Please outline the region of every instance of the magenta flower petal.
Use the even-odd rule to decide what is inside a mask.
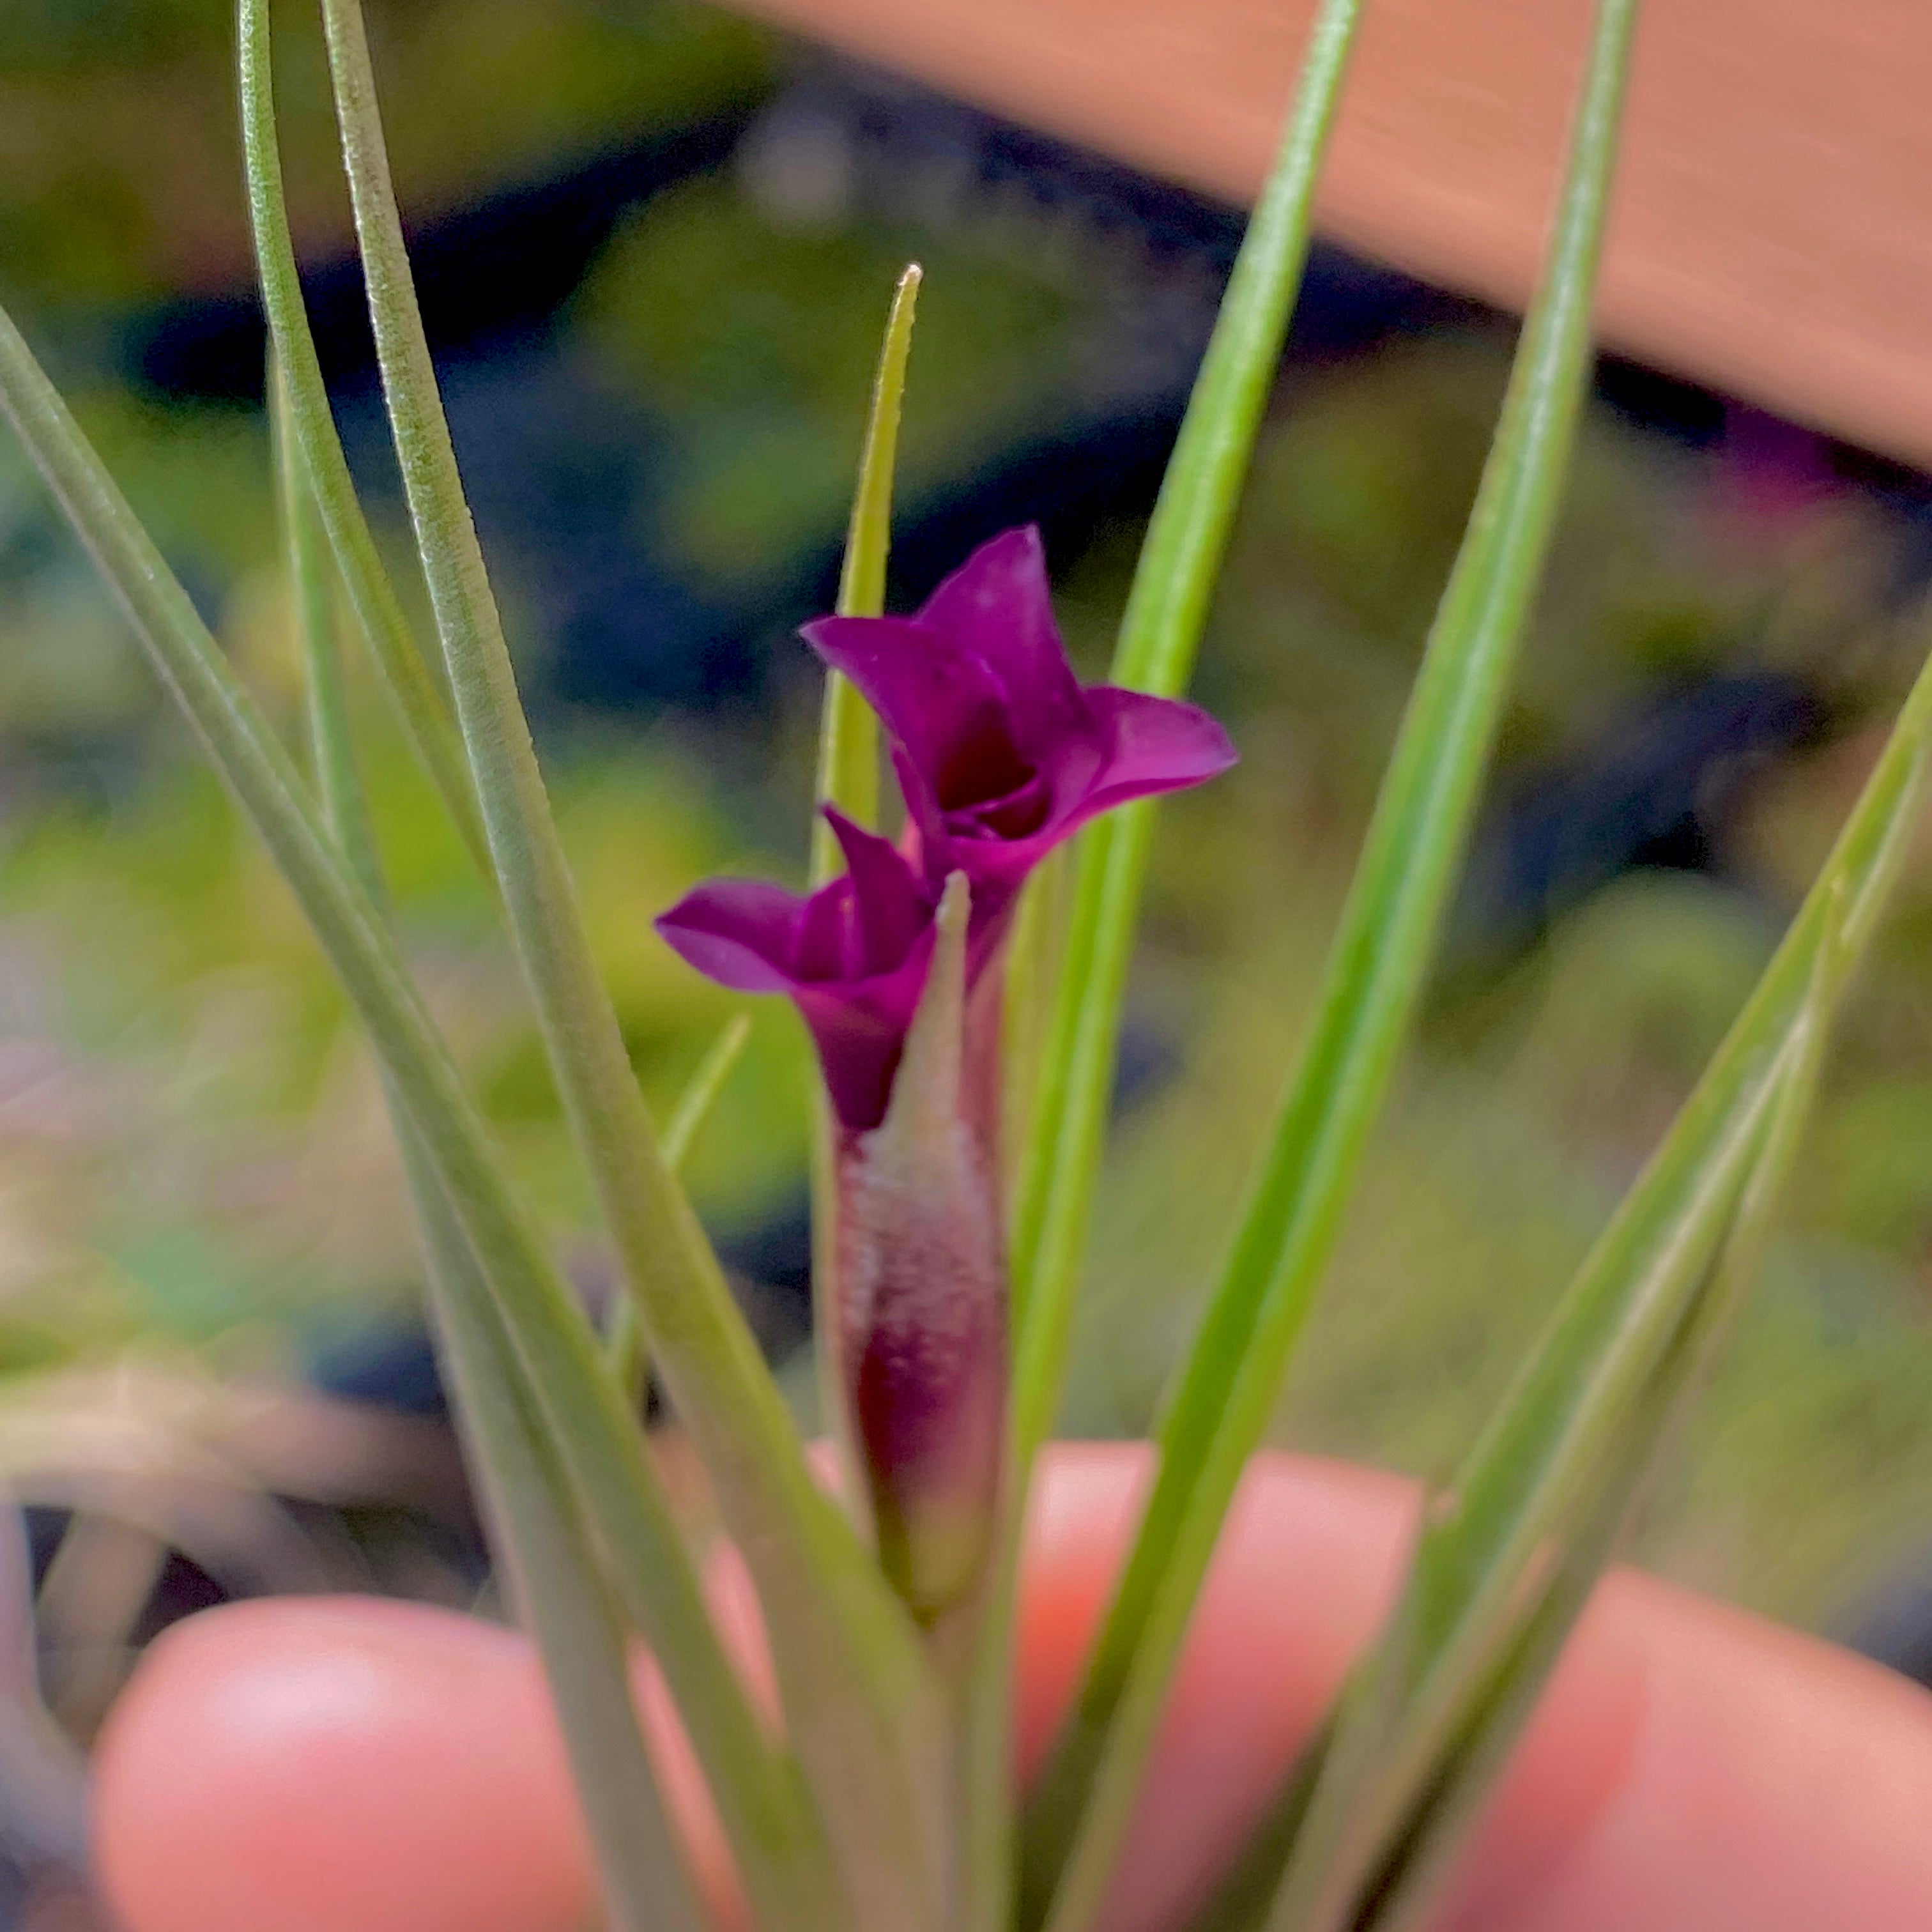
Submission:
[[[861,978],[866,974],[862,947],[853,916],[850,880],[842,878],[800,902],[791,966],[795,983],[837,982]]]
[[[1082,825],[1112,805],[1199,783],[1228,768],[1236,754],[1222,728],[1197,707],[1122,688],[1079,686],[1057,632],[1038,532],[1009,531],[976,550],[910,618],[825,618],[803,632],[829,666],[850,679],[884,722],[908,812],[897,844],[827,810],[848,869],[805,899],[766,886],[718,882],[698,890],[659,922],[666,939],[699,969],[736,988],[788,992],[808,1024],[838,1121],[834,1324],[850,1432],[866,1468],[882,1566],[921,1617],[935,1616],[960,1599],[982,1570],[996,1519],[1004,1432],[1007,1294],[999,1189],[1000,950],[1016,896],[1030,869]]]
[[[1238,755],[1222,727],[1208,713],[1193,705],[1112,686],[1089,688],[1084,695],[1106,735],[1108,748],[1101,772],[1083,803],[1083,817],[1138,798],[1196,785],[1220,775],[1235,764]]]
[[[834,617],[806,625],[801,632],[826,664],[848,677],[878,713],[890,732],[908,747],[944,800],[950,794],[974,796],[988,785],[1004,791],[1028,776],[1005,732],[1007,709],[1004,693],[982,664],[969,654],[954,650],[917,619]]]
[[[1069,664],[1054,615],[1042,546],[1037,528],[1030,526],[1005,532],[986,543],[938,586],[920,610],[917,622],[986,668],[1004,692],[1016,735],[1021,744],[1048,748],[1091,731],[1082,692]]]
[[[792,988],[792,998],[813,1035],[827,1092],[842,1126],[849,1134],[868,1132],[884,1119],[903,1046],[929,967],[933,938],[929,925],[904,962],[894,971],[857,982],[801,983]]]
[[[690,964],[716,982],[746,992],[784,992],[793,999],[813,1034],[828,1090],[842,1124],[851,1132],[868,1131],[883,1119],[900,1052],[925,982],[932,947],[932,917],[938,897],[895,846],[832,815],[852,871],[804,898],[763,882],[721,879],[700,886],[656,922],[660,934]]]
[[[944,814],[921,766],[902,742],[895,739],[890,742],[890,758],[907,809],[907,854],[909,860],[926,878],[943,878],[954,868],[946,860],[950,838]]]
[[[848,865],[853,920],[860,941],[864,970],[874,973],[890,970],[905,960],[922,930],[932,920],[934,902],[905,857],[890,841],[861,828],[836,808],[826,807],[824,814],[838,839]]]
[[[796,896],[765,881],[720,878],[700,885],[656,920],[656,929],[673,950],[704,976],[735,990],[760,993],[789,992],[794,983],[796,940],[803,903]]]
[[[908,1034],[890,1106],[876,1131],[845,1138],[838,1152],[834,1335],[839,1376],[870,1486],[880,1562],[890,1580],[919,1615],[934,1616],[960,1600],[982,1568],[996,1522],[1004,1440],[1007,1284],[1001,1250],[995,1150],[971,1120],[976,1025],[967,988],[968,881],[950,881],[933,922],[934,946],[926,988]]]

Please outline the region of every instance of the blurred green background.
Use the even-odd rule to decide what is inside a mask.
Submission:
[[[898,602],[1005,521],[1046,523],[1069,640],[1097,676],[1120,609],[1154,465],[1224,268],[1232,218],[898,86],[848,72],[722,13],[643,0],[391,0],[374,9],[398,178],[448,290],[442,316],[453,412],[599,949],[640,1079],[663,1109],[732,1004],[659,944],[650,919],[700,875],[721,868],[797,880],[817,686],[793,626],[833,565],[878,328],[898,267],[926,266],[905,428]],[[366,1058],[289,900],[136,662],[118,621],[10,442],[0,443],[0,1474],[36,1507],[56,1700],[82,1730],[165,1606],[295,1578],[458,1597],[472,1585],[428,1437],[357,1435],[380,1386],[382,1348],[408,1346],[416,1264],[379,1098]],[[1613,368],[1591,414],[1502,753],[1471,886],[1278,1429],[1281,1442],[1439,1475],[1469,1438],[1768,956],[1924,646],[1919,482],[1724,400]],[[1198,692],[1230,724],[1244,761],[1228,778],[1165,808],[1067,1427],[1133,1433],[1144,1426],[1211,1273],[1291,1054],[1508,368],[1499,320],[1324,256],[1289,356],[1205,652]],[[289,610],[249,332],[228,22],[204,0],[18,0],[0,14],[0,284],[219,633],[292,737],[298,732]],[[1777,1613],[1844,1629],[1932,1550],[1932,841],[1916,853],[1850,1012],[1762,1291],[1654,1504],[1644,1557]],[[587,1294],[603,1286],[589,1204],[488,908],[378,701],[364,691],[370,766],[407,937],[490,1112]],[[697,1151],[691,1178],[781,1351],[795,1346],[807,1060],[790,1012],[768,1004]],[[345,308],[339,264],[347,228],[312,25],[291,10],[278,51],[297,224],[319,302]],[[169,1483],[224,1486],[269,1500],[260,1546],[194,1541],[166,1510]],[[338,387],[351,451],[402,549],[365,370],[343,333]],[[678,130],[713,130],[697,165],[660,165]],[[76,1497],[120,1531],[92,1543],[71,1527]],[[391,1406],[420,1421],[423,1391],[398,1384]]]

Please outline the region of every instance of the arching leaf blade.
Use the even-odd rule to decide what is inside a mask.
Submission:
[[[1027,1885],[1041,1897],[1052,1891],[1052,1932],[1082,1932],[1097,1908],[1126,1824],[1195,1599],[1240,1473],[1265,1429],[1420,996],[1441,919],[1457,873],[1551,531],[1591,365],[1589,314],[1614,169],[1618,125],[1636,9],[1634,0],[1605,0],[1591,43],[1551,250],[1520,344],[1504,410],[1462,545],[1436,616],[1330,954],[1314,1016],[1232,1251],[1160,1422],[1156,1482],[1076,1705],[1028,1814]],[[1134,836],[1123,814],[1115,839]]]
[[[868,1932],[914,1932],[941,1916],[944,1852],[936,1690],[914,1627],[847,1520],[817,1487],[790,1416],[684,1192],[666,1163],[643,1106],[608,995],[597,970],[520,700],[506,640],[463,489],[416,302],[386,155],[364,24],[357,0],[322,0],[325,38],[384,394],[449,682],[469,756],[513,944],[531,994],[563,1107],[590,1172],[627,1291],[635,1298],[655,1368],[700,1457],[759,1593],[791,1739],[824,1813],[855,1916]]]
[[[1186,687],[1306,262],[1316,186],[1363,10],[1362,0],[1324,0],[1310,33],[1280,149],[1247,226],[1166,472],[1136,569],[1112,667],[1113,681],[1167,697]],[[1064,956],[1015,1191],[1010,1232],[1016,1342],[1015,1433],[1022,1473],[1049,1429],[1064,1377],[1073,1306],[1104,1137],[1127,969],[1153,820],[1151,806],[1140,802],[1110,814],[1085,832],[1079,843]]]
[[[825,1900],[814,1924],[843,1926],[846,1916],[810,1879],[813,1816],[795,1780],[773,1750],[718,1639],[670,1510],[575,1294],[564,1281],[500,1162],[442,1040],[394,950],[382,915],[347,871],[285,752],[4,311],[0,310],[0,404],[124,610],[154,668],[281,871],[362,1020],[497,1305],[540,1407],[545,1431],[596,1531],[622,1606],[654,1646],[712,1787],[751,1823],[748,1843],[775,1860],[791,1849],[804,1909]]]
[[[729,1020],[688,1079],[666,1123],[662,1142],[664,1160],[674,1174],[681,1174],[690,1150],[739,1060],[751,1033],[749,1016],[741,1013]],[[633,1403],[642,1402],[648,1370],[641,1326],[634,1298],[619,1298],[610,1314],[607,1346],[614,1376]]]
[[[1274,1932],[1308,1932],[1357,1924],[1362,1898],[1376,1902],[1366,1926],[1420,1926],[1613,1546],[1621,1526],[1756,1271],[1777,1194],[1798,1147],[1836,1006],[1872,930],[1923,795],[1923,755],[1894,783],[1885,777],[1874,799],[1880,834],[1853,869],[1828,866],[1766,980],[1784,978],[1790,1000],[1754,1018],[1754,998],[1706,1077],[1721,1074],[1744,1038],[1749,1070],[1696,1136],[1672,1132],[1576,1278],[1546,1336],[1451,1492],[1453,1504],[1429,1520],[1390,1630],[1352,1684],[1270,1922]]]
[[[446,702],[428,669],[362,508],[336,428],[303,299],[285,202],[277,133],[268,0],[239,0],[238,14],[238,75],[246,184],[256,259],[272,342],[288,388],[287,421],[307,462],[316,508],[334,553],[348,602],[411,742],[473,860],[486,878],[490,876],[488,845],[473,788]]]

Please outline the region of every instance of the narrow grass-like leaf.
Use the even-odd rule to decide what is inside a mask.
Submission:
[[[462,1432],[506,1562],[512,1598],[520,1604],[543,1658],[615,1932],[700,1932],[708,1922],[682,1849],[668,1822],[633,1704],[623,1625],[604,1588],[565,1475],[546,1444],[542,1421],[520,1390],[514,1353],[490,1309],[488,1286],[475,1276],[476,1262],[406,1118],[397,1119],[416,1205],[434,1306]],[[748,1873],[768,1911],[793,1902],[761,1879],[762,1859]]]
[[[493,1299],[408,1117],[392,1096],[389,1106],[415,1210],[445,1370],[452,1384],[455,1412],[512,1586],[544,1660],[614,1924],[643,1932],[678,1927],[698,1932],[705,1922],[682,1850],[668,1825],[632,1700],[622,1630],[590,1547],[574,1496],[543,1434],[518,1359],[493,1310]],[[324,819],[372,904],[386,903],[380,855],[356,760],[345,677],[334,634],[332,557],[301,452],[292,434],[286,374],[277,362],[272,385],[283,520],[308,677],[311,754]],[[667,1156],[676,1162],[742,1046],[748,1024],[741,1016],[730,1023],[698,1071],[666,1132]]]
[[[1781,1060],[1776,1097],[1720,1256],[1613,1443],[1598,1459],[1568,1523],[1548,1540],[1555,1573],[1530,1590],[1494,1676],[1467,1697],[1468,1712],[1453,1742],[1439,1754],[1408,1819],[1392,1833],[1379,1869],[1363,1888],[1369,1903],[1347,1923],[1357,1932],[1420,1932],[1432,1924],[1465,1844],[1618,1539],[1743,1292],[1755,1273],[1775,1196],[1794,1155],[1815,1088],[1832,1010],[1849,964],[1840,918],[1815,963],[1810,995]],[[1332,1718],[1292,1772],[1234,1870],[1191,1922],[1188,1932],[1262,1932],[1318,1779],[1328,1772],[1336,1727]],[[1406,1600],[1377,1646],[1387,1732],[1407,1649],[1412,1648],[1418,1619]]]
[[[1090,826],[1078,842],[1050,1022],[1033,1076],[1029,1130],[1016,1171],[1010,1235],[1015,1356],[1010,1510],[978,1660],[973,1707],[982,1732],[968,1754],[983,1780],[1000,1752],[1002,1715],[994,1684],[1010,1663],[1020,1534],[1034,1456],[1050,1430],[1061,1386],[1111,1095],[1128,965],[1153,825],[1152,805],[1132,804]],[[1178,695],[1187,685],[1306,263],[1315,188],[1360,22],[1362,0],[1326,0],[1313,23],[1278,156],[1247,227],[1146,536],[1117,643],[1112,679],[1163,695]],[[1066,1828],[1052,1835],[1044,1860],[1036,1832],[1018,1877],[1020,1923],[1038,1924],[1071,1840],[1072,1805],[1061,1806]],[[991,1827],[980,1834],[986,1856],[999,1849]]]
[[[491,1297],[407,1115],[391,1096],[390,1108],[412,1197],[444,1366],[453,1386],[458,1417],[505,1570],[545,1664],[615,1932],[702,1932],[704,1918],[684,1857],[668,1826],[633,1701],[623,1637],[566,1480],[544,1441],[514,1352],[491,1310]],[[269,381],[281,517],[308,681],[310,738],[324,819],[372,904],[386,899],[376,844],[356,759],[348,704],[335,634],[332,559],[301,453],[290,430],[286,376],[277,362]]]
[[[836,608],[840,616],[875,616],[884,613],[897,446],[917,298],[923,272],[916,262],[908,266],[895,288],[878,362],[847,534]],[[878,722],[864,699],[842,674],[826,672],[815,787],[817,802],[836,806],[856,823],[870,829],[878,821],[880,744]],[[836,876],[843,864],[839,848],[821,816],[814,818],[810,883],[815,886]]]
[[[836,604],[842,616],[875,616],[883,613],[890,541],[897,445],[922,268],[914,262],[903,271],[889,307],[862,444]],[[834,1168],[835,1124],[823,1086],[814,1079],[811,1158],[812,1301],[821,1426],[832,1440],[840,1465],[842,1490],[855,1517],[863,1516],[866,1487],[853,1456],[836,1349],[840,1324],[834,1305],[838,1196]],[[862,827],[874,828],[879,818],[879,722],[860,692],[840,673],[826,670],[814,788],[814,806],[834,806]],[[811,836],[809,884],[815,888],[836,876],[843,864],[838,843],[821,813],[814,808]]]
[[[751,1032],[749,1016],[740,1012],[728,1022],[688,1080],[665,1125],[662,1144],[664,1161],[674,1174],[680,1174],[692,1144],[738,1061]],[[624,1294],[615,1299],[607,1342],[614,1375],[634,1403],[640,1402],[645,1391],[646,1359],[635,1298]]]
[[[1277,1932],[1324,1932],[1342,1924],[1356,1888],[1438,1768],[1522,1630],[1538,1575],[1597,1504],[1607,1471],[1629,1460],[1660,1375],[1712,1279],[1718,1311],[1734,1300],[1749,1256],[1711,1275],[1735,1220],[1744,1224],[1746,1251],[1761,1238],[1762,1197],[1789,1152],[1824,1022],[1850,966],[1869,942],[1922,792],[1932,709],[1932,667],[1922,674],[1833,854],[1749,1000],[1670,1132],[1586,1261],[1543,1341],[1469,1460],[1448,1510],[1426,1528],[1393,1629],[1410,1633],[1404,1646],[1378,1649],[1353,1687],[1272,1921]]]
[[[1788,1039],[1763,1132],[1723,1247],[1648,1382],[1639,1393],[1614,1444],[1600,1458],[1576,1522],[1564,1526],[1550,1540],[1562,1555],[1559,1569],[1491,1682],[1474,1698],[1454,1746],[1434,1768],[1424,1800],[1400,1833],[1400,1850],[1370,1884],[1372,1905],[1360,1918],[1362,1932],[1422,1932],[1434,1920],[1463,1849],[1586,1604],[1759,1268],[1775,1206],[1808,1120],[1835,1006],[1853,958],[1843,944],[1843,892],[1816,957],[1810,993]]]
[[[1000,1526],[982,1589],[966,1622],[964,1666],[956,1678],[953,1768],[960,1797],[958,1932],[1011,1932],[1018,1893],[1016,1810],[1014,1787],[1014,1686],[1023,1523],[1016,1471],[1006,1471]]]
[[[1613,166],[1635,0],[1606,0],[1599,10],[1550,259],[1524,330],[1498,432],[1466,535],[1436,620],[1334,946],[1316,1015],[1232,1252],[1159,1429],[1160,1468],[1142,1524],[1075,1708],[1046,1773],[1029,1827],[1029,1886],[1051,1886],[1072,1834],[1052,1923],[1055,1932],[1078,1932],[1089,1922],[1114,1860],[1195,1598],[1240,1472],[1264,1431],[1416,1005],[1442,913],[1462,857],[1508,686],[1543,563],[1590,367],[1589,315]]]
[[[489,1287],[533,1390],[547,1433],[598,1537],[619,1600],[656,1650],[751,1889],[788,1901],[782,1923],[842,1930],[848,1921],[828,1871],[814,1814],[788,1760],[766,1738],[718,1640],[670,1506],[576,1295],[562,1277],[508,1175],[379,912],[345,868],[284,749],[4,311],[0,310],[0,404],[128,616],[150,662],[275,860],[357,1011]]]
[[[1006,950],[1004,999],[1002,1145],[1013,1149],[1006,1162],[1017,1180],[1018,1150],[1030,1123],[1050,1031],[1068,924],[1069,853],[1063,848],[1049,854],[1026,882]]]
[[[573,1496],[543,1439],[508,1339],[490,1313],[490,1297],[407,1116],[392,1100],[391,1108],[417,1216],[432,1304],[460,1426],[505,1570],[545,1664],[614,1927],[630,1932],[668,1928],[698,1932],[704,1922],[686,1863],[668,1825],[632,1697],[622,1634],[584,1536]],[[327,540],[287,427],[286,383],[278,367],[273,381],[282,518],[306,665],[312,746],[324,817],[372,903],[385,898],[376,841],[359,779],[336,639]]]
[[[664,1126],[662,1142],[664,1160],[674,1171],[680,1170],[720,1093],[736,1066],[751,1034],[751,1019],[742,1012],[728,1022],[686,1084]]]
[[[1432,1918],[1468,1829],[1481,1816],[1483,1804],[1615,1547],[1648,1462],[1632,1456],[1604,1471],[1606,1487],[1574,1540],[1574,1546],[1515,1634],[1503,1663],[1477,1700],[1466,1728],[1442,1756],[1424,1801],[1366,1888],[1370,1902],[1346,1921],[1353,1932],[1394,1932],[1397,1926],[1414,1928]],[[1644,1414],[1660,1427],[1680,1382],[1675,1375],[1662,1376]],[[1252,1922],[1264,1929],[1269,1921],[1264,1910]]]
[[[792,1738],[831,1830],[857,1922],[874,1932],[914,1932],[940,1916],[943,1828],[937,1763],[938,1694],[913,1627],[847,1520],[816,1486],[790,1415],[687,1198],[667,1166],[643,1106],[607,991],[599,979],[518,694],[509,652],[465,500],[412,283],[385,149],[364,22],[357,0],[322,0],[330,70],[384,392],[426,580],[508,920],[568,1118],[592,1179],[627,1288],[637,1299],[655,1368],[698,1453],[758,1590]]]
[[[288,582],[304,668],[312,780],[324,820],[348,866],[374,904],[382,901],[382,874],[356,755],[337,634],[334,568],[302,454],[292,438],[286,371],[272,349],[268,357],[266,385],[278,507]]]
[[[1114,682],[1171,697],[1186,687],[1305,263],[1316,178],[1336,110],[1364,0],[1325,0],[1310,35],[1282,148],[1248,226],[1142,546],[1111,673]],[[1051,1426],[1064,1377],[1074,1302],[1104,1139],[1126,974],[1152,824],[1150,805],[1136,802],[1101,819],[1081,837],[1064,962],[1013,1204],[1010,1238],[1016,1343],[1014,1429],[1020,1478]]]
[[[332,545],[349,603],[411,742],[472,857],[486,878],[490,876],[488,849],[475,794],[447,704],[429,672],[362,511],[338,434],[304,306],[286,208],[277,136],[268,0],[238,0],[239,90],[247,190],[256,259],[274,352],[288,383],[288,423],[308,465],[316,508]]]
[[[1315,188],[1359,26],[1363,0],[1325,0],[1311,30],[1280,151],[1244,238],[1138,559],[1111,671],[1114,682],[1174,697],[1186,688],[1306,263]],[[1051,1428],[1064,1379],[1076,1293],[1105,1137],[1126,977],[1153,823],[1153,805],[1140,802],[1107,815],[1081,836],[1064,924],[1052,1011],[1032,1078],[1028,1130],[1017,1162],[1009,1240],[1015,1356],[1012,1420],[1014,1501],[996,1580],[1009,1594],[1017,1576],[1017,1544],[1034,1457]],[[998,1646],[1011,1637],[1012,1604],[1003,1601],[989,1616],[980,1674],[988,1678],[1006,1666]],[[1036,1922],[1067,1840],[1060,1832],[1043,1882],[1021,1898],[1022,1922]],[[992,1722],[994,1704],[982,1682],[977,1705]]]
[[[955,1758],[961,1806],[961,1932],[1006,1932],[1012,1921],[1016,1893],[1012,1682],[1021,1534],[1021,1479],[1010,1462],[1004,1485],[996,1546],[982,1590],[962,1618]],[[1050,855],[1027,883],[1005,961],[1000,1133],[1004,1148],[1028,1120],[1045,1046],[1066,921],[1067,855],[1064,850]]]

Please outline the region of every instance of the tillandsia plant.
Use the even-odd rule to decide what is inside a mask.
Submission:
[[[914,616],[884,615],[893,456],[916,272],[891,312],[835,614],[806,634],[828,670],[811,890],[714,882],[664,914],[664,936],[704,972],[746,992],[784,993],[812,1031],[823,1076],[818,1342],[843,1483],[825,1486],[677,1180],[677,1167],[741,1035],[727,1034],[661,1135],[640,1098],[593,963],[475,538],[412,293],[358,0],[320,0],[340,134],[386,394],[434,626],[440,670],[422,656],[356,499],[323,389],[292,256],[278,158],[267,0],[239,0],[247,188],[274,352],[279,485],[308,670],[312,729],[305,761],[278,741],[10,322],[0,319],[0,400],[306,914],[364,1026],[381,1069],[418,1220],[430,1304],[511,1594],[544,1658],[599,1867],[608,1922],[622,1932],[690,1932],[735,1910],[766,1932],[1088,1932],[1100,1912],[1182,1644],[1238,1479],[1259,1444],[1417,1006],[1547,547],[1589,368],[1591,292],[1604,226],[1636,0],[1598,0],[1550,246],[1469,526],[1444,592],[1303,1045],[1224,1262],[1161,1417],[1156,1474],[1083,1678],[1046,1768],[1022,1804],[1011,1772],[1018,1530],[1036,1460],[1049,1434],[1100,1160],[1156,794],[1199,783],[1234,756],[1220,728],[1182,700],[1291,312],[1310,236],[1311,200],[1362,9],[1328,0],[1318,12],[1279,159],[1249,226],[1148,533],[1109,682],[1083,688],[1059,646],[1037,538],[994,536]],[[1234,1863],[1201,1930],[1398,1932],[1426,1921],[1446,1875],[1750,1271],[1846,978],[1873,932],[1924,777],[1932,675],[1922,676],[1821,876],[1725,1042],[1558,1306],[1541,1341],[1454,1483],[1426,1514],[1394,1614]],[[494,889],[625,1288],[607,1333],[568,1283],[412,978],[386,909],[336,651],[338,602],[384,681],[446,806]],[[778,1690],[768,1724],[710,1616],[697,1553],[638,1421],[646,1360],[701,1462],[755,1592]],[[626,1676],[626,1644],[655,1655],[730,1854],[742,1899],[721,1904],[698,1880],[664,1801],[663,1738],[640,1724]],[[1046,916],[1036,868],[1072,839],[1072,880],[1058,919]],[[896,834],[880,824],[882,734],[905,806]]]

